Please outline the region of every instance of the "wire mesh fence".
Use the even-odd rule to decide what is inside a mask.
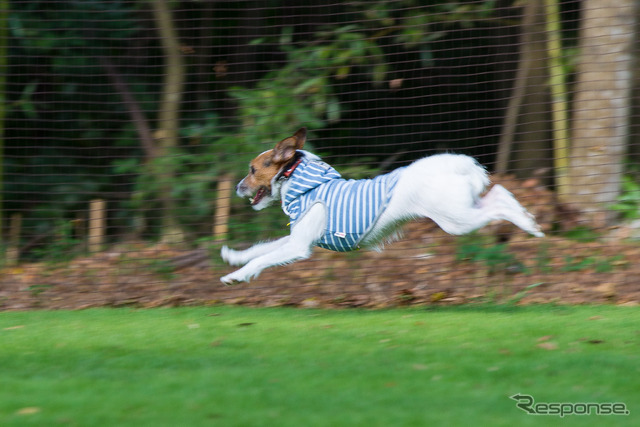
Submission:
[[[370,306],[461,303],[472,301],[639,303],[640,214],[640,74],[638,70],[638,7],[635,1],[574,0],[524,1],[402,0],[363,2],[209,1],[0,1],[0,165],[0,308],[199,304],[222,302],[271,305]],[[234,269],[220,260],[221,245],[239,248],[289,234],[288,219],[277,206],[257,212],[235,194],[235,185],[246,173],[249,161],[304,125],[309,129],[307,147],[349,179],[371,178],[429,155],[451,151],[473,156],[535,216],[548,237],[537,239],[501,222],[464,237],[449,236],[426,218],[406,225],[403,238],[380,251],[340,253],[317,249],[309,260],[267,270],[252,282],[225,288],[218,279]]]

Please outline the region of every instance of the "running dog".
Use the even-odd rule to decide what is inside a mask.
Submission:
[[[306,128],[301,128],[293,135],[277,143],[273,149],[263,152],[250,162],[249,174],[237,184],[236,192],[241,197],[250,197],[251,206],[256,210],[263,209],[275,201],[280,201],[283,211],[290,217],[291,235],[270,242],[257,244],[246,250],[236,251],[224,246],[221,251],[222,260],[232,265],[244,265],[239,270],[220,278],[227,285],[250,280],[258,275],[266,268],[308,258],[314,245],[336,251],[349,251],[364,246],[376,246],[386,238],[395,238],[394,229],[410,219],[426,217],[431,219],[446,232],[455,235],[465,234],[484,226],[493,220],[506,220],[538,238],[544,236],[532,215],[502,185],[494,185],[483,198],[481,194],[489,184],[488,172],[472,158],[466,155],[442,154],[425,157],[407,166],[369,180],[344,180],[338,172],[315,155],[302,149],[306,140]]]

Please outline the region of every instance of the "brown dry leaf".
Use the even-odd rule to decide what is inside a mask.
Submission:
[[[606,282],[598,286],[593,289],[597,292],[601,293],[603,296],[608,298],[613,297],[616,295],[616,283]]]
[[[545,335],[547,336],[543,336],[537,339],[537,342],[542,342],[549,341],[552,337],[553,339],[553,335]]]
[[[558,346],[555,342],[542,342],[537,345],[537,347],[547,350],[555,350],[559,347]]]
[[[41,412],[41,409],[38,407],[24,407],[26,408],[22,408],[17,411],[16,412],[17,415],[30,415],[35,414]]]
[[[319,307],[320,303],[317,298],[313,297],[309,298],[307,298],[302,301],[300,305],[303,307],[308,308],[314,308]]]

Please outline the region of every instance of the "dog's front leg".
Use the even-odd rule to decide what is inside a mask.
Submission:
[[[290,236],[264,245],[271,246],[271,250],[265,251],[259,246],[254,253],[261,254],[249,260],[245,266],[238,270],[221,278],[221,282],[228,285],[244,281],[248,282],[252,278],[257,277],[264,269],[273,266],[286,264],[309,257],[313,246],[321,237],[326,229],[327,215],[325,206],[319,203],[312,206],[302,218],[292,227]],[[275,243],[281,243],[274,251]],[[251,251],[254,247],[246,251]]]
[[[261,243],[254,245],[246,250],[238,251],[231,249],[224,245],[221,250],[221,258],[227,263],[235,266],[244,265],[253,259],[277,250],[289,240],[290,236],[286,236],[282,238],[274,241]]]

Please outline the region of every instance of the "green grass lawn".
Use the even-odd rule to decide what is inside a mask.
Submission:
[[[637,425],[640,414],[640,308],[605,306],[548,306],[529,307],[471,306],[452,308],[369,311],[352,310],[338,311],[213,307],[145,310],[107,309],[68,312],[37,311],[0,313],[0,425],[148,426],[311,426],[538,425]],[[532,416],[517,408],[510,396],[519,393],[531,395],[538,402],[625,402],[630,416]]]

